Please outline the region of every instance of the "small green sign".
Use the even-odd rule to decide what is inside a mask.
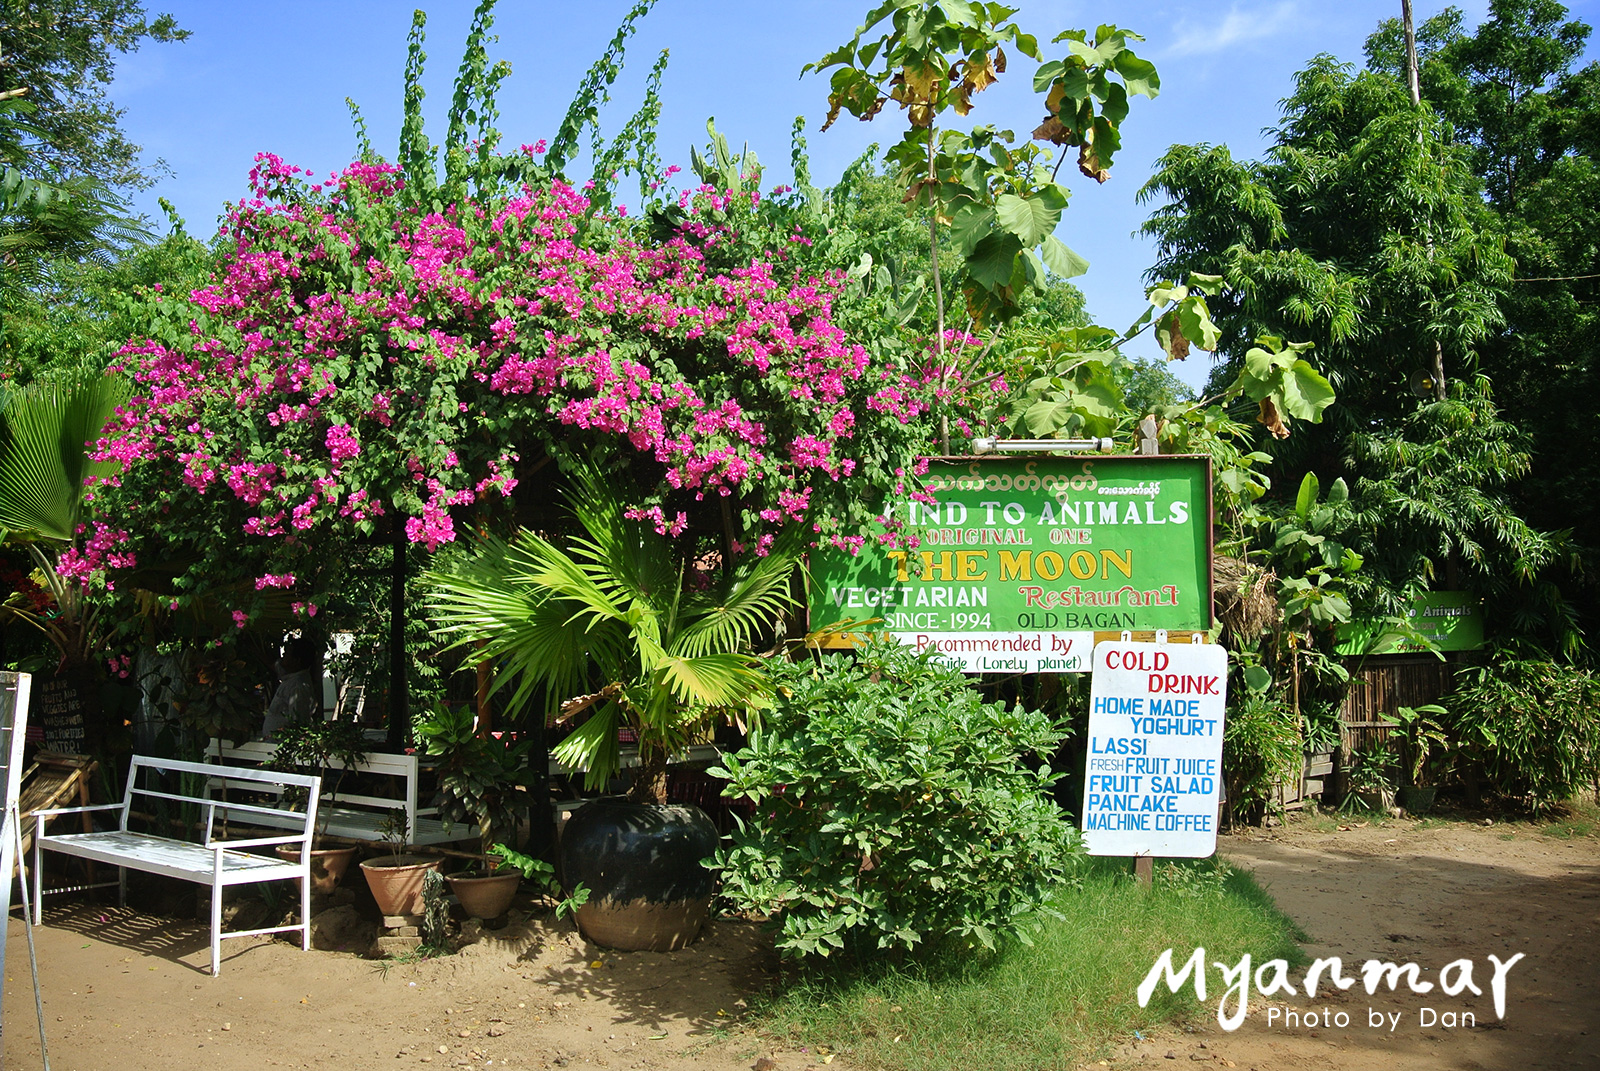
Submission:
[[[1204,632],[1210,628],[1210,459],[1184,456],[940,459],[932,461],[922,484],[935,502],[891,502],[888,515],[910,524],[917,546],[889,549],[870,539],[859,555],[818,550],[811,561],[810,616],[813,630],[846,620],[882,622],[871,627],[920,650],[932,648],[968,672],[1089,672],[1095,638],[1150,639],[1153,632]]]
[[[1432,647],[1395,629],[1388,622],[1368,620],[1353,621],[1339,630],[1339,653],[1349,655],[1393,654],[1429,651],[1468,651],[1480,649],[1484,643],[1484,615],[1479,599],[1467,592],[1441,591],[1422,594],[1415,599],[1407,615],[1408,625],[1431,643]]]

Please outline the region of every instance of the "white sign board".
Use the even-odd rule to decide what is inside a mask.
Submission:
[[[1218,644],[1103,641],[1093,649],[1090,717],[1082,831],[1089,855],[1201,858],[1214,854],[1216,844],[1227,673],[1227,652]]]

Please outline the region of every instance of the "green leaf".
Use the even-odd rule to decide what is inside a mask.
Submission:
[[[978,20],[971,5],[965,0],[939,0],[939,7],[943,12],[947,20],[952,24],[969,27],[974,27],[978,25]]]
[[[1188,296],[1188,287],[1167,281],[1147,290],[1147,299],[1153,307],[1159,308],[1167,304],[1181,300]]]
[[[1076,110],[1073,104],[1088,100],[1091,93],[1091,78],[1084,69],[1070,65],[1063,72],[1058,80],[1063,90],[1063,101],[1058,110],[1059,117],[1070,126],[1074,124]]]
[[[853,64],[855,59],[855,42],[851,42],[827,54],[816,62],[806,64],[801,71],[802,75],[813,70],[821,71],[833,66],[842,64],[847,65]]]
[[[1102,25],[1097,31],[1096,36],[1097,42],[1094,52],[1102,65],[1111,64],[1119,54],[1127,48],[1124,36],[1112,27]]]
[[[1271,687],[1273,679],[1271,675],[1264,667],[1257,665],[1249,665],[1244,668],[1243,675],[1246,686],[1252,691],[1259,693],[1265,692]]]
[[[994,209],[976,204],[969,203],[956,210],[952,218],[951,227],[951,235],[958,243],[964,256],[970,256],[980,240],[991,232],[996,216]]]
[[[1129,112],[1127,93],[1121,85],[1113,82],[1107,82],[1104,89],[1104,100],[1101,106],[1101,112],[1105,119],[1114,125],[1122,123],[1126,118]]]
[[[1316,504],[1320,490],[1320,485],[1315,473],[1308,471],[1305,476],[1298,491],[1295,508],[1296,515],[1303,521],[1308,520],[1312,507]]]
[[[114,418],[116,408],[129,397],[129,385],[118,376],[95,373],[38,381],[10,394],[0,420],[0,526],[30,537],[72,542],[81,512],[84,480],[108,476],[119,467],[114,463],[90,461],[87,444],[98,438],[105,425]]]
[[[1015,269],[1015,259],[1022,250],[1021,241],[1009,233],[991,233],[981,240],[967,259],[967,274],[975,281],[987,289],[997,290],[1010,284]]]
[[[609,703],[572,732],[551,750],[552,757],[565,766],[585,772],[585,787],[592,790],[603,788],[620,766],[616,729],[619,709],[615,703]]]
[[[1060,220],[1067,201],[1053,184],[1026,198],[1007,193],[996,198],[994,214],[999,224],[1020,240],[1024,248],[1032,248],[1053,232]]]
[[[1041,64],[1034,74],[1034,90],[1038,93],[1048,92],[1052,83],[1065,71],[1065,64],[1059,60],[1052,60]]]
[[[1179,322],[1184,335],[1191,343],[1208,352],[1215,351],[1220,342],[1221,332],[1212,320],[1203,297],[1198,294],[1190,294],[1180,302],[1178,310]]]
[[[1041,399],[1028,407],[1022,417],[1023,425],[1032,436],[1039,438],[1053,438],[1060,432],[1073,426],[1075,416],[1081,424],[1081,414],[1076,413],[1075,409],[1068,399],[1056,397]]]
[[[1043,241],[1041,248],[1041,255],[1046,266],[1059,277],[1068,279],[1083,275],[1089,270],[1089,262],[1052,235],[1048,235]]]
[[[1098,51],[1083,41],[1072,39],[1068,43],[1069,54],[1080,59],[1088,66],[1098,66],[1101,62],[1102,57]]]
[[[1316,423],[1320,422],[1322,413],[1335,399],[1335,394],[1329,382],[1307,362],[1299,359],[1289,368],[1283,378],[1282,392],[1283,410],[1295,417]]]
[[[1113,67],[1122,78],[1130,94],[1141,95],[1153,100],[1159,94],[1160,80],[1154,64],[1138,57],[1132,51],[1124,50],[1116,56]]]

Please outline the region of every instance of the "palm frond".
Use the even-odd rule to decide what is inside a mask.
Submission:
[[[794,604],[790,583],[800,558],[799,535],[792,531],[784,533],[767,556],[737,571],[725,582],[716,586],[709,593],[686,596],[686,605],[680,614],[683,623],[671,646],[675,652],[689,656],[747,647],[753,639],[778,621],[782,613]]]
[[[663,684],[680,703],[698,707],[735,707],[744,705],[753,695],[761,694],[765,686],[765,678],[751,666],[747,658],[732,653],[715,653],[691,657],[669,656],[660,663],[657,669]]]
[[[564,573],[561,586],[537,581],[550,576],[557,561],[546,552],[555,549],[526,534],[513,546],[491,537],[482,540],[475,553],[451,566],[432,571],[424,577],[430,591],[425,602],[437,624],[436,634],[450,641],[450,650],[482,644],[479,659],[502,663],[506,671],[495,682],[496,691],[515,681],[510,707],[521,710],[537,687],[547,686],[551,706],[581,687],[591,664],[616,668],[621,656],[624,625],[615,609],[594,605],[592,588],[585,584],[581,569]]]
[[[551,755],[561,764],[585,772],[585,788],[589,790],[602,790],[619,764],[617,729],[622,712],[616,702],[609,702],[552,749]]]
[[[129,394],[128,384],[119,377],[95,373],[38,381],[12,393],[0,418],[7,430],[0,445],[0,526],[24,536],[68,542],[73,539],[80,515],[84,482],[88,477],[110,475],[116,464],[90,461],[86,444],[97,437]]]

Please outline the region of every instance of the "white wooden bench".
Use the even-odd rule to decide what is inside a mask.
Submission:
[[[396,797],[382,797],[331,788],[322,795],[319,823],[321,835],[359,841],[378,841],[386,839],[384,824],[399,812],[404,822],[406,846],[418,847],[478,839],[477,825],[446,822],[438,818],[438,808],[419,806],[420,782],[424,767],[417,754],[397,754],[373,751],[365,754],[362,760],[349,768],[351,773],[375,775],[395,779]],[[276,751],[276,744],[257,740],[238,744],[213,738],[207,746],[206,761],[263,767],[271,763]],[[336,759],[329,759],[330,769],[345,769]],[[274,824],[269,817],[262,824]]]
[[[122,803],[36,811],[33,872],[35,925],[41,924],[43,895],[106,887],[112,883],[44,889],[42,853],[52,851],[118,867],[119,897],[125,899],[127,868],[208,885],[211,891],[211,974],[220,973],[220,939],[300,930],[303,951],[310,948],[310,850],[320,793],[320,777],[133,756]],[[300,881],[301,907],[299,924],[225,933],[221,931],[222,891],[226,887],[285,879]],[[199,809],[203,843],[128,829],[136,800],[158,812],[173,807]],[[213,799],[206,785],[221,775],[231,782],[256,784],[264,791],[280,793],[286,786],[305,792],[304,811],[291,813],[272,807]],[[57,814],[84,814],[97,811],[120,811],[117,830],[90,832],[46,832],[45,819]],[[286,828],[286,835],[251,839],[226,840],[215,837],[218,819],[253,825],[269,824]],[[198,792],[171,791],[152,786],[160,774],[187,774],[204,779]],[[299,843],[299,863],[243,850]]]

